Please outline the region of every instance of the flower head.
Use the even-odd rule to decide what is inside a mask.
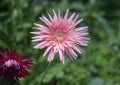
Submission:
[[[3,78],[3,80],[13,80],[17,79],[18,81],[18,79],[26,76],[30,76],[30,73],[26,70],[28,69],[32,69],[32,66],[28,65],[32,63],[32,60],[26,60],[27,55],[26,57],[26,55],[19,56],[16,54],[16,50],[11,51],[11,53],[7,48],[7,52],[5,53],[4,53],[0,51],[0,55],[2,56],[0,59],[0,76],[4,77]]]
[[[45,52],[44,52],[43,56],[46,56],[48,53],[48,60],[49,62],[53,60],[55,56],[56,53],[58,53],[61,61],[64,63],[65,59],[64,54],[66,53],[69,57],[71,59],[76,59],[77,57],[76,51],[77,52],[81,54],[82,53],[82,49],[78,46],[87,46],[87,45],[89,38],[86,37],[87,34],[88,36],[87,27],[88,26],[81,27],[77,27],[77,25],[84,19],[80,19],[78,20],[79,15],[76,15],[74,12],[69,18],[68,16],[69,10],[67,10],[63,18],[62,16],[61,18],[60,14],[60,10],[58,10],[58,16],[54,10],[53,9],[54,17],[51,17],[49,13],[48,12],[49,19],[44,16],[40,17],[40,20],[46,24],[47,25],[38,24],[34,24],[39,27],[37,32],[31,32],[32,34],[36,34],[36,36],[32,37],[33,40],[31,41],[36,42],[36,41],[39,42],[34,48],[39,49],[46,48]]]

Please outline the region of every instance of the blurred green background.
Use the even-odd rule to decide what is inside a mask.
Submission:
[[[120,85],[120,0],[1,0],[0,3],[0,50],[5,51],[6,48],[12,49],[16,49],[19,55],[26,54],[31,58],[34,59],[34,65],[33,63],[34,68],[31,72],[31,76],[16,82],[14,85],[38,85],[43,74],[48,62],[47,61],[47,55],[44,59],[42,56],[44,49],[43,50],[39,50],[33,49],[34,44],[36,43],[31,43],[31,37],[34,36],[29,33],[36,30],[31,29],[36,26],[32,23],[40,23],[39,17],[43,14],[46,15],[48,11],[53,16],[52,9],[58,10],[56,9],[60,8],[62,16],[65,13],[66,9],[70,9],[70,14],[74,12],[75,12],[81,16],[78,18],[82,18],[85,20],[79,25],[81,26],[85,26],[85,25],[89,27],[89,36],[91,39],[89,44],[87,47],[83,47],[84,51],[84,52],[81,56],[80,54],[78,59],[71,62],[66,56],[66,60],[65,64],[62,64],[57,55],[50,67],[49,70],[42,83],[42,85]],[[14,84],[7,83],[4,85],[12,85]],[[1,83],[0,81],[0,85],[3,85],[2,81]]]

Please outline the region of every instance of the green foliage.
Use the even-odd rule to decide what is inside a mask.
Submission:
[[[63,14],[64,13],[66,9],[70,9],[70,13],[77,12],[75,13],[80,14],[80,18],[84,18],[84,20],[81,24],[80,26],[88,25],[89,29],[89,37],[91,38],[90,42],[88,46],[84,48],[85,52],[81,55],[80,54],[78,59],[73,61],[67,60],[69,58],[66,58],[66,60],[65,64],[62,64],[59,60],[58,56],[56,56],[56,58],[52,63],[45,78],[42,83],[42,85],[120,85],[120,9],[120,5],[119,0],[1,0],[0,5],[0,50],[4,51],[6,48],[15,49],[16,49],[18,54],[28,54],[29,58],[33,58],[34,60],[34,65],[33,63],[34,68],[31,72],[31,76],[21,80],[14,85],[16,85],[20,84],[21,85],[36,85],[39,83],[42,76],[47,65],[47,56],[43,59],[42,55],[45,49],[41,50],[32,49],[35,44],[31,43],[31,36],[30,32],[33,31],[34,24],[32,23],[38,22],[39,24],[39,17],[43,14],[47,15],[45,14],[49,11],[51,15],[52,13],[52,9],[58,10],[56,9],[60,8],[61,10],[61,14]],[[0,81],[0,85],[10,85],[10,83],[8,84],[4,84]]]

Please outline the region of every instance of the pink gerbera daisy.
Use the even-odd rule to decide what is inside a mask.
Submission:
[[[4,53],[0,51],[0,55],[2,55],[2,57],[0,59],[0,76],[2,76],[3,80],[13,80],[17,79],[18,81],[18,79],[26,76],[30,76],[30,73],[26,70],[28,69],[32,69],[32,66],[28,65],[32,63],[32,60],[26,60],[27,55],[26,57],[26,55],[19,56],[16,54],[16,50],[11,51],[11,53],[7,48],[7,53]]]
[[[53,9],[54,16],[53,18],[51,17],[49,13],[48,12],[49,19],[44,16],[40,17],[40,20],[46,24],[47,25],[38,24],[34,24],[39,27],[37,32],[31,32],[32,34],[36,34],[36,36],[31,38],[34,39],[31,41],[35,42],[38,41],[39,43],[33,48],[39,49],[46,48],[45,52],[44,52],[43,56],[46,56],[48,53],[48,61],[51,62],[54,58],[56,53],[59,53],[60,60],[64,63],[65,59],[64,54],[66,53],[69,57],[71,59],[76,59],[77,57],[76,51],[77,52],[81,54],[82,53],[82,49],[78,46],[87,46],[87,45],[89,38],[86,37],[87,34],[88,36],[88,34],[87,30],[88,32],[87,26],[81,27],[77,27],[77,25],[84,19],[80,19],[78,20],[79,15],[76,15],[74,12],[69,18],[68,16],[69,10],[67,10],[63,18],[62,16],[61,18],[60,14],[60,10],[58,10],[58,16],[54,10]]]

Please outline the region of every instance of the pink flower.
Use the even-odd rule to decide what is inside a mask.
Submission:
[[[18,79],[26,76],[30,76],[30,73],[26,70],[28,69],[32,69],[32,66],[28,65],[32,63],[32,60],[26,60],[27,55],[26,57],[26,55],[19,56],[16,54],[16,50],[11,51],[11,53],[8,49],[7,52],[8,53],[4,53],[0,51],[0,53],[2,56],[2,58],[0,58],[0,76],[4,77],[3,78],[3,80],[13,80],[17,79],[18,81]]]
[[[79,25],[83,19],[80,19],[78,20],[79,15],[76,15],[74,12],[69,18],[68,16],[69,10],[67,10],[63,18],[62,16],[61,18],[60,14],[60,10],[58,10],[58,16],[54,10],[53,11],[54,15],[53,19],[49,14],[48,12],[49,19],[48,19],[44,16],[40,17],[40,20],[46,24],[44,25],[40,24],[36,24],[34,25],[38,26],[38,31],[36,32],[31,32],[32,34],[36,34],[36,36],[31,38],[33,39],[32,42],[40,42],[33,48],[39,49],[46,48],[45,52],[44,52],[43,56],[46,56],[48,53],[48,61],[51,62],[54,58],[56,53],[60,54],[59,55],[60,60],[64,63],[65,62],[65,58],[64,54],[66,53],[69,57],[71,59],[76,59],[77,57],[76,51],[77,52],[81,54],[83,50],[78,46],[87,46],[87,45],[89,38],[86,37],[87,34],[88,36],[88,34],[87,30],[88,32],[87,26],[81,27],[77,27],[78,23]]]

